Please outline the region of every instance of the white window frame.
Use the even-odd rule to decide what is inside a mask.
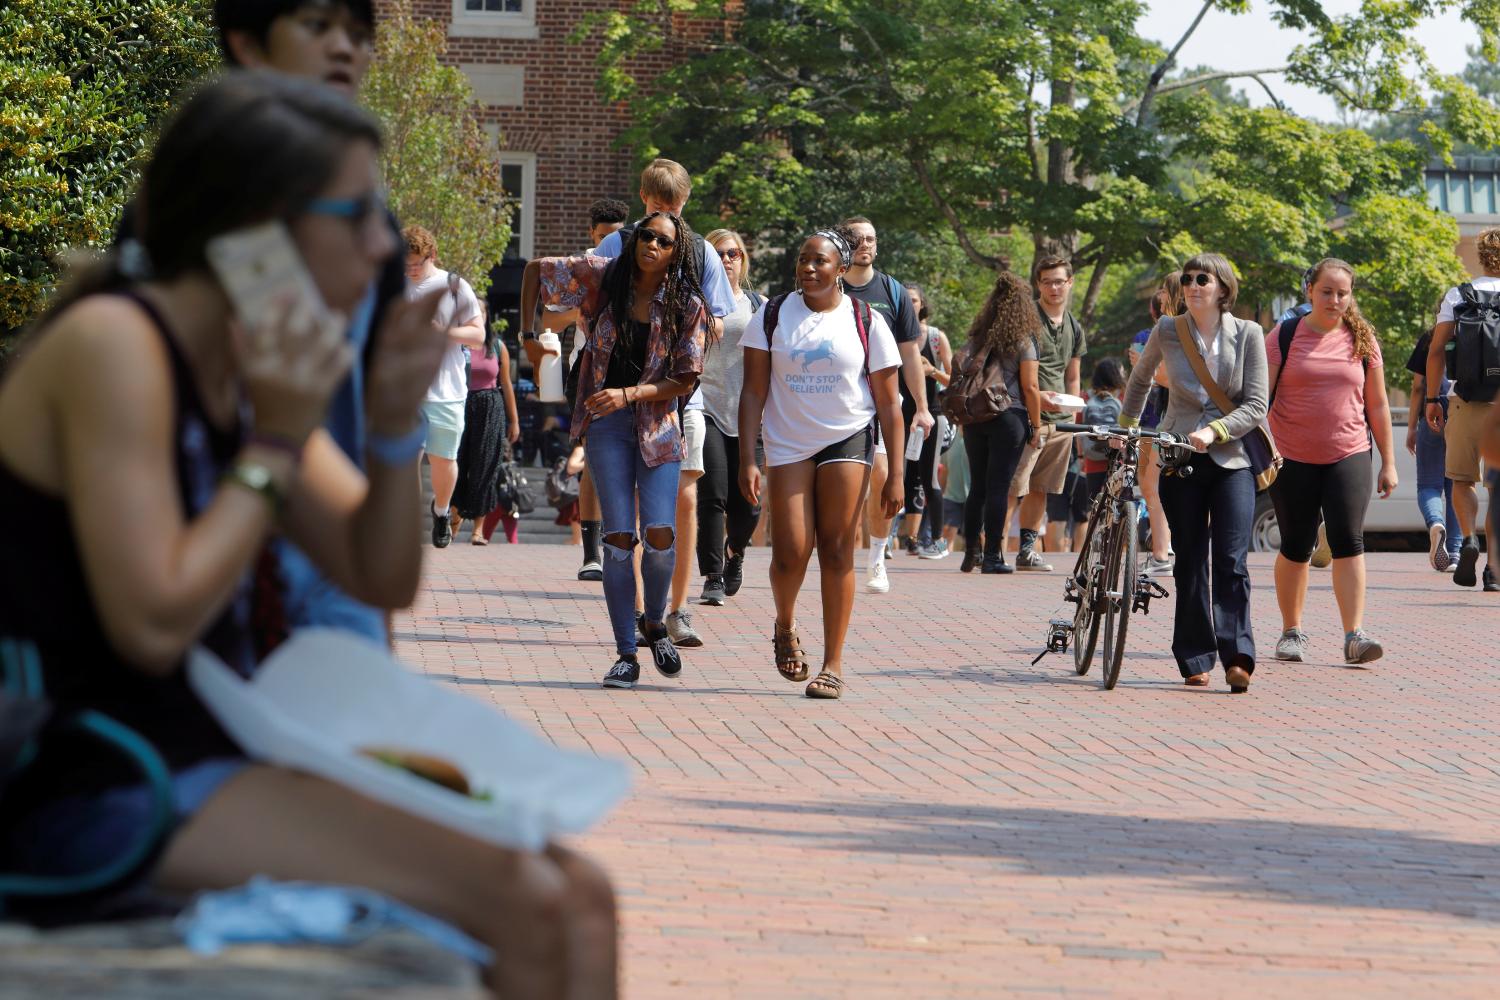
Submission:
[[[514,152],[501,150],[497,155],[499,164],[522,167],[522,183],[520,213],[519,251],[521,259],[530,261],[534,256],[535,244],[537,154],[533,152]]]
[[[507,12],[467,11],[465,0],[452,0],[452,17],[448,31],[449,37],[525,39],[536,39],[540,37],[539,30],[536,24],[536,0],[522,0],[522,10],[518,13]]]

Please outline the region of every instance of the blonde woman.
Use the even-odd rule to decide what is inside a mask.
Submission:
[[[1355,270],[1343,260],[1327,258],[1314,265],[1309,282],[1311,313],[1279,324],[1265,339],[1272,395],[1268,421],[1285,463],[1270,491],[1280,528],[1281,544],[1275,567],[1276,590],[1284,628],[1276,649],[1277,660],[1302,661],[1309,641],[1301,626],[1307,591],[1309,563],[1317,543],[1319,518],[1324,522],[1332,555],[1332,582],[1344,629],[1344,662],[1363,665],[1383,656],[1383,646],[1364,632],[1365,574],[1363,524],[1371,496],[1372,465],[1371,436],[1382,458],[1376,488],[1387,498],[1397,485],[1392,426],[1384,378],[1383,359],[1375,330],[1362,315],[1353,294]]]
[[[739,342],[752,317],[765,301],[749,284],[750,254],[741,236],[730,229],[717,229],[705,237],[710,250],[719,256],[735,302],[735,310],[724,317],[720,343],[706,355],[700,380],[704,409],[704,473],[698,485],[698,520],[697,555],[700,571],[705,580],[700,603],[719,607],[742,587],[744,555],[759,521],[762,509],[745,498],[737,486],[741,442],[738,413],[740,396],[744,381],[744,357]],[[754,450],[754,439],[747,443]]]

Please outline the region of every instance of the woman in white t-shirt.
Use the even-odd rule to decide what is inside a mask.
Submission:
[[[843,294],[842,277],[852,263],[852,248],[840,234],[824,230],[807,237],[800,248],[796,272],[798,292],[777,297],[757,312],[743,334],[744,380],[738,416],[742,441],[762,435],[770,474],[772,553],[771,581],[776,608],[775,653],[778,672],[792,682],[806,681],[810,670],[795,625],[795,604],[815,545],[818,550],[824,615],[823,667],[804,692],[811,698],[837,699],[843,688],[841,656],[854,598],[854,556],[874,452],[874,421],[878,417],[886,453],[895,467],[904,454],[904,433],[897,381],[901,361],[893,335],[880,315]],[[763,482],[751,448],[740,451],[739,485],[747,500],[759,506]],[[881,495],[885,517],[893,517],[902,504],[903,481],[892,475]]]

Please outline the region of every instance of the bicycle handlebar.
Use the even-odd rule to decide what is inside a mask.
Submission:
[[[1060,432],[1081,434],[1101,438],[1114,438],[1124,440],[1150,440],[1160,447],[1193,450],[1185,437],[1169,433],[1142,429],[1138,427],[1129,428],[1107,425],[1091,425],[1068,423],[1058,423],[1055,428]]]

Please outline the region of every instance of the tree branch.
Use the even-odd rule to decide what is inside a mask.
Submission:
[[[1009,259],[984,254],[975,247],[965,227],[954,209],[938,191],[931,177],[924,157],[912,150],[909,157],[912,167],[929,198],[948,222],[961,248],[972,262],[995,271],[1003,271],[1009,268]]]
[[[1135,105],[1138,109],[1136,126],[1143,125],[1150,106],[1166,73],[1174,62],[1177,55],[1197,29],[1208,12],[1212,8],[1214,0],[1206,0],[1198,13],[1176,44],[1153,70],[1148,80],[1147,87]],[[1128,114],[1131,109],[1128,105],[1123,113]]]
[[[1028,85],[1024,103],[1025,109],[1026,149],[1032,168],[1033,177],[1039,183],[1045,182],[1038,146],[1038,140],[1035,123],[1033,95],[1036,83],[1036,71],[1033,67],[1028,78]]]
[[[1091,324],[1102,290],[1104,278],[1111,262],[1111,251],[1110,247],[1105,247],[1094,265],[1089,284],[1085,295],[1079,320],[1086,327]]]
[[[1265,83],[1258,78],[1263,75],[1282,74],[1290,67],[1283,66],[1260,69],[1217,71],[1176,80],[1156,87],[1149,96],[1154,97],[1221,80],[1240,78],[1254,78],[1264,87]],[[1143,97],[1137,117],[1137,125],[1142,124],[1144,120],[1145,105]],[[1138,104],[1127,104],[1122,110],[1126,115]],[[1271,94],[1272,99],[1276,100],[1275,95]]]

